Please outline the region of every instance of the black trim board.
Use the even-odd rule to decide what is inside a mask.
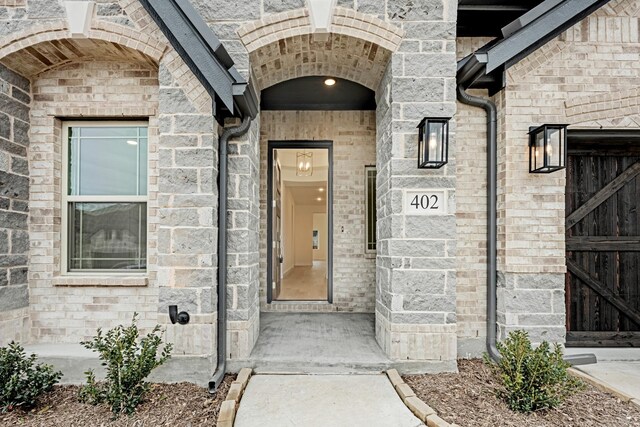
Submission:
[[[273,242],[273,159],[273,153],[275,149],[328,149],[328,154],[327,201],[328,237],[327,260],[327,303],[333,303],[333,232],[334,228],[333,211],[333,141],[327,140],[268,140],[267,163],[267,279],[267,303],[273,303]]]

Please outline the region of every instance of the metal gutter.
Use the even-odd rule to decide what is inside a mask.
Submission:
[[[228,153],[227,146],[230,138],[244,135],[249,130],[252,119],[250,115],[246,115],[239,126],[225,129],[219,139],[219,162],[218,185],[219,190],[218,199],[218,244],[217,307],[218,311],[217,330],[217,367],[209,382],[209,393],[214,393],[222,382],[226,371],[226,353],[227,313],[226,309],[227,299],[226,295],[227,271],[227,211],[228,193],[227,189],[228,179],[227,173]]]

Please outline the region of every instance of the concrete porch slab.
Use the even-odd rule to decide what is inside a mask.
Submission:
[[[260,319],[260,334],[249,359],[245,360],[232,359],[228,363],[230,371],[236,371],[243,367],[251,367],[258,373],[307,373],[320,374],[379,373],[389,368],[392,364],[375,340],[375,322],[373,314],[347,313],[278,313],[262,312]]]
[[[257,375],[252,377],[241,400],[234,424],[237,427],[301,426],[310,427],[342,426],[349,427],[412,427],[425,426],[422,422],[412,414],[402,401],[385,375]]]
[[[640,361],[603,361],[596,364],[576,366],[575,368],[599,380],[612,388],[632,397],[640,402]]]

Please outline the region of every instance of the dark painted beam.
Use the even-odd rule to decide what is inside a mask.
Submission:
[[[610,0],[565,0],[561,2],[557,0],[545,0],[527,15],[507,26],[505,32],[508,36],[493,41],[458,62],[457,82],[467,88],[488,88],[494,93],[504,88],[504,71],[536,50],[570,27],[606,4]],[[499,86],[487,83],[487,75],[490,82],[500,82]]]
[[[140,0],[141,4],[154,20],[168,40],[212,98],[217,106],[214,113],[219,120],[226,115],[256,117],[258,109],[258,102],[256,92],[237,71],[234,66],[234,62],[220,41],[188,0]]]

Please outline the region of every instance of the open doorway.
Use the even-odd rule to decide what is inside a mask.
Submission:
[[[332,177],[332,143],[328,141],[270,141],[268,148],[268,214],[267,247],[268,271],[267,302],[278,301],[325,301],[332,302]]]

